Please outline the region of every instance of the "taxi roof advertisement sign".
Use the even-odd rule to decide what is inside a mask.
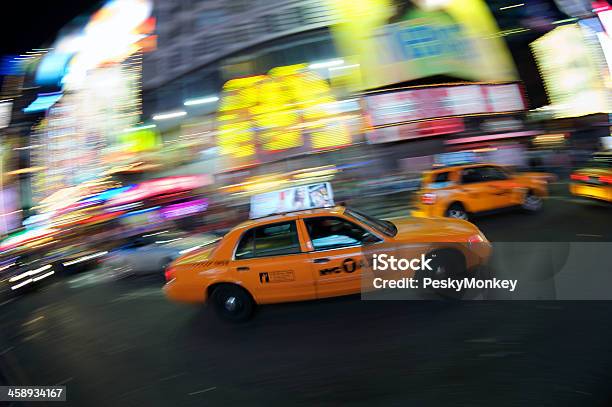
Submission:
[[[333,193],[330,182],[325,182],[310,185],[294,187],[252,196],[250,208],[250,218],[255,219],[271,215],[296,211],[334,206]]]

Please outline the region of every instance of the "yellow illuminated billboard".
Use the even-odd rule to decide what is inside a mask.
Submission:
[[[279,153],[297,154],[319,149],[326,149],[349,145],[351,141],[351,136],[342,116],[334,104],[338,103],[331,91],[329,84],[318,74],[309,70],[305,64],[273,68],[265,75],[234,79],[229,81],[224,85],[217,119],[218,123],[217,143],[220,149],[220,153],[228,159],[231,167],[238,167],[268,160]]]
[[[340,17],[340,22],[333,28],[335,41],[344,57],[359,68],[346,73],[352,76],[350,83],[353,90],[372,89],[435,75],[445,75],[467,80],[482,81],[512,81],[517,79],[516,69],[495,21],[484,1],[474,0],[409,1],[405,0],[328,0]]]
[[[546,90],[555,112],[555,116],[559,118],[568,117],[578,117],[593,114],[610,112],[609,99],[608,100],[609,91],[606,87],[605,78],[602,74],[595,47],[596,45],[589,42],[578,24],[572,24],[559,27],[535,41],[531,45],[542,76],[545,82]]]

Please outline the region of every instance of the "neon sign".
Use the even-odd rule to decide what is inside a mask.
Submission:
[[[305,64],[273,68],[268,74],[231,80],[224,85],[218,116],[218,130],[217,142],[222,154],[234,159],[253,159],[259,155],[303,148],[318,149],[336,147],[351,144],[351,138],[348,130],[341,120],[333,120],[336,115],[332,105],[337,102],[327,82],[316,73],[308,70]]]

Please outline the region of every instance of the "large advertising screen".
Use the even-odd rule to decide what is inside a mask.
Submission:
[[[364,0],[357,2],[350,0],[328,0],[341,17],[341,22],[334,27],[334,35],[339,48],[344,56],[360,67],[358,72],[350,73],[353,90],[372,89],[425,77],[443,75],[477,81],[512,81],[518,78],[511,56],[499,34],[499,29],[485,2],[481,0],[452,0],[429,2],[402,0]]]
[[[224,85],[217,120],[218,125],[217,142],[225,167],[235,168],[311,152],[347,146],[351,144],[350,124],[354,115],[358,113],[359,106],[355,104],[353,108],[358,111],[351,113],[344,102],[336,99],[331,90],[328,82],[315,72],[308,69],[305,64],[273,68],[267,74],[230,80]]]
[[[578,23],[559,27],[532,43],[531,46],[546,86],[546,90],[554,108],[556,117],[578,117],[593,114],[610,112],[609,90],[606,86],[604,79],[607,73],[602,70],[603,66],[598,55],[601,51],[599,44],[591,41]]]
[[[381,143],[461,132],[465,129],[462,117],[476,115],[491,115],[520,112],[525,110],[526,106],[519,83],[479,84],[424,87],[401,90],[368,93],[364,97],[365,105],[370,127],[366,130],[368,143]]]

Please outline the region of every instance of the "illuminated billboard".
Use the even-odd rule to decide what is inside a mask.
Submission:
[[[606,113],[610,112],[608,92],[598,56],[599,44],[592,43],[583,33],[578,24],[560,26],[531,44],[539,68],[544,79],[547,93],[556,112],[556,117],[576,117],[599,113]]]
[[[142,108],[141,92],[142,84],[142,53],[150,51],[155,44],[155,20],[151,15],[154,6],[151,0],[109,0],[89,18],[84,26],[65,28],[67,34],[59,36],[50,51],[46,53],[38,67],[36,78],[37,85],[59,87],[62,91],[40,95],[27,111],[47,111],[46,118],[34,130],[32,137],[41,147],[32,152],[32,160],[35,165],[44,169],[33,176],[33,198],[36,203],[58,190],[102,178],[112,164],[124,164],[128,161],[144,161],[137,154],[155,149],[159,145],[157,134],[151,131],[138,131]]]
[[[351,77],[353,90],[372,89],[435,75],[446,75],[468,80],[483,81],[509,81],[518,79],[511,56],[499,34],[499,30],[485,2],[481,0],[448,0],[432,2],[415,2],[404,0],[364,0],[357,2],[350,0],[327,0],[341,17],[341,22],[333,28],[335,39],[343,55],[360,69],[347,72]]]
[[[351,144],[351,135],[345,121],[347,115],[335,105],[339,103],[331,92],[329,84],[316,73],[307,69],[305,64],[273,68],[268,74],[230,80],[224,85],[217,119],[218,123],[217,142],[221,155],[225,157],[230,167],[237,167],[270,160],[282,153],[286,154],[297,154],[317,150],[341,147]]]
[[[461,84],[446,86],[419,87],[392,91],[372,92],[363,96],[370,126],[367,130],[367,139],[369,143],[381,143],[463,132],[465,128],[462,117],[487,115],[508,114],[525,111],[526,106],[519,83],[501,83],[497,84]]]

